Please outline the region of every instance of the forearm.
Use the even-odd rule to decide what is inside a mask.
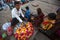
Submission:
[[[20,11],[22,16],[23,18],[24,16],[24,15],[22,11]]]
[[[23,23],[21,22],[23,22],[21,18],[18,16],[15,17],[19,20],[19,22]]]
[[[47,30],[51,29],[52,27],[52,23],[48,28]]]

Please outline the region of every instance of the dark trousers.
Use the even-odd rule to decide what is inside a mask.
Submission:
[[[13,18],[11,22],[11,26],[14,26],[18,23],[20,22],[16,19],[18,18]]]
[[[11,22],[11,26],[15,26],[18,22],[19,24],[19,20],[17,20],[17,18],[13,18]],[[25,20],[21,15],[20,18],[24,21]]]

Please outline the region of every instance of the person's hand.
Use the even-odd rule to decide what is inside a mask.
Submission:
[[[23,18],[27,21],[29,19],[25,18]]]
[[[34,20],[34,17],[31,17],[31,20]]]
[[[23,21],[22,24],[23,26],[27,26],[26,25]]]

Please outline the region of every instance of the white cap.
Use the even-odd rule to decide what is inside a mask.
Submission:
[[[22,1],[20,0],[14,0],[17,1]]]

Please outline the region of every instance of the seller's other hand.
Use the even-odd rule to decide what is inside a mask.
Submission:
[[[27,26],[26,25],[23,21],[22,24],[23,26]]]
[[[29,19],[25,18],[26,21]]]

